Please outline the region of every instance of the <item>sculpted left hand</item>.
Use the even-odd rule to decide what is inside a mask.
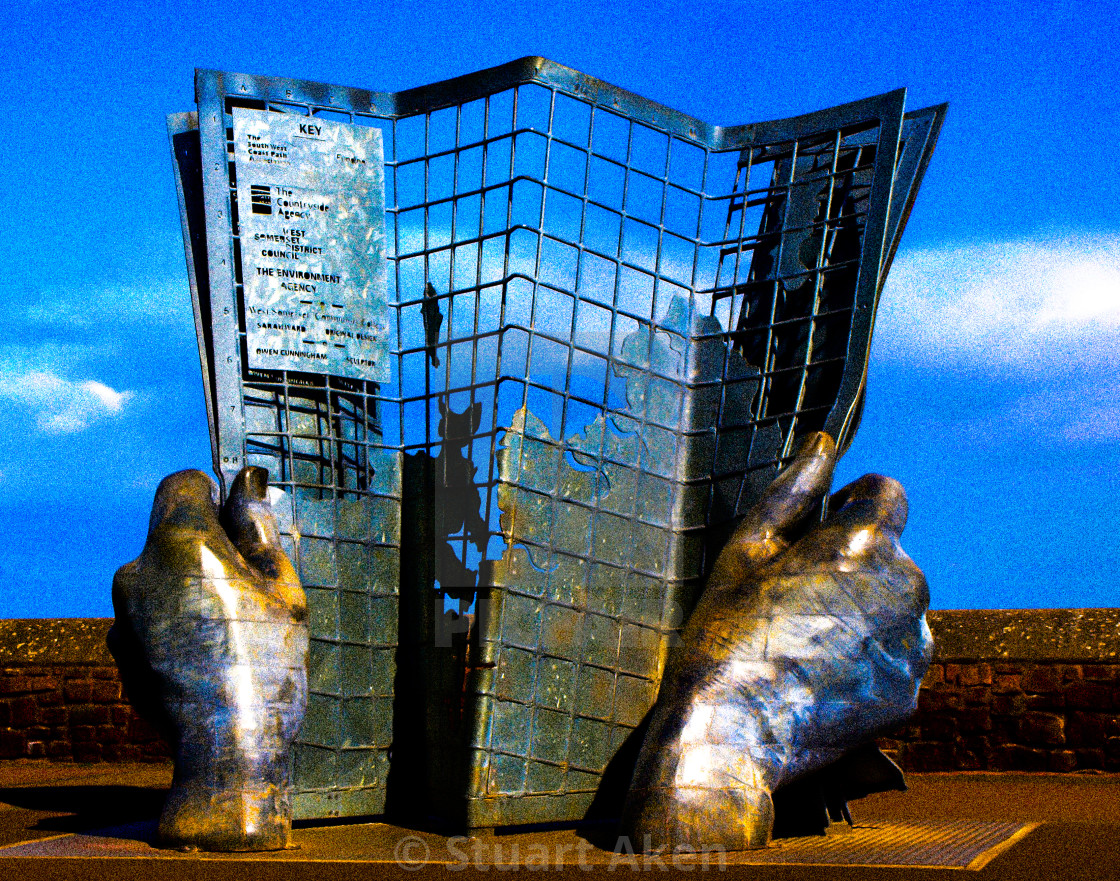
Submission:
[[[898,544],[908,511],[902,486],[888,478],[869,474],[833,495],[825,522],[812,522],[831,483],[836,447],[826,434],[817,434],[806,441],[792,464],[776,480],[739,525],[723,551],[669,661],[626,804],[622,829],[637,847],[741,850],[768,844],[774,818],[772,793],[780,786],[832,762],[915,711],[918,686],[929,663],[933,644],[924,616],[929,604],[926,579]]]
[[[200,471],[181,471],[161,481],[153,506],[147,541],[141,556],[117,571],[112,589],[116,620],[108,638],[129,697],[138,710],[163,730],[176,752],[173,785],[159,823],[160,843],[219,851],[273,850],[288,846],[291,822],[287,753],[306,708],[306,663],[309,640],[306,601],[295,570],[280,545],[276,523],[267,499],[267,470],[247,467],[238,474],[220,512],[211,499],[214,483]]]

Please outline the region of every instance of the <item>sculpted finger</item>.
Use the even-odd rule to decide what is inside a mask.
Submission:
[[[822,572],[821,586],[833,585],[832,594],[839,590],[847,594],[865,610],[873,607],[923,610],[928,607],[928,588],[923,574],[902,548],[899,538],[907,520],[908,506],[905,492],[898,481],[879,475],[872,474],[861,477],[833,495],[828,518],[804,536],[775,563],[775,572],[790,574]]]
[[[231,541],[250,566],[271,582],[272,590],[295,610],[303,610],[305,602],[297,573],[282,546],[276,519],[268,498],[268,469],[250,466],[242,469],[235,478],[227,500],[221,511],[220,521]]]
[[[836,492],[830,499],[830,519],[835,518],[857,527],[861,525],[874,526],[895,536],[901,535],[908,517],[908,503],[905,491],[897,480],[877,474],[867,474]]]
[[[263,549],[280,547],[279,533],[275,518],[268,500],[268,469],[250,466],[240,470],[233,481],[228,498],[220,513],[220,522],[234,545],[246,558],[261,553]]]
[[[798,572],[821,567],[846,571],[861,567],[890,568],[898,564],[912,564],[900,547],[899,538],[906,521],[908,508],[905,492],[897,480],[869,473],[835,493],[830,500],[829,514],[825,521],[807,532],[774,564],[783,571]]]
[[[236,555],[218,520],[218,513],[213,497],[216,489],[212,480],[201,471],[192,469],[177,472],[163,479],[157,489],[153,504],[145,547],[138,564],[142,570],[173,570],[186,575],[204,575],[200,551],[204,546],[214,556],[224,560]]]
[[[836,461],[836,448],[833,439],[825,432],[815,432],[804,439],[794,458],[766,489],[758,503],[745,515],[717,560],[713,573],[713,582],[767,562],[787,548],[812,519],[829,490]]]

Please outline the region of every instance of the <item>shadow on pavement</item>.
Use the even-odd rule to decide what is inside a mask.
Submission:
[[[161,788],[121,785],[51,785],[0,788],[0,802],[26,812],[42,813],[37,819],[24,817],[33,821],[26,825],[26,829],[53,834],[78,833],[97,834],[97,830],[112,829],[114,836],[121,837],[122,831],[137,836],[137,840],[148,840],[144,836],[152,824],[139,822],[158,820],[167,792]]]

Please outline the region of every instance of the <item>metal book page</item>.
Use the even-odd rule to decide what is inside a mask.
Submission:
[[[400,456],[382,443],[386,395],[392,382],[388,337],[391,325],[385,294],[384,169],[380,130],[234,105],[212,88],[200,90],[200,136],[207,258],[193,281],[200,322],[209,325],[199,338],[209,374],[215,465],[226,486],[243,463],[267,468],[283,544],[297,566],[308,600],[311,631],[308,710],[293,748],[293,803],[295,818],[380,814],[385,809],[398,625]]]

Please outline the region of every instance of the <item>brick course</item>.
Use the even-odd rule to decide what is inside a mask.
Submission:
[[[1120,688],[1120,664],[1084,665],[1054,662],[995,663],[978,659],[974,662],[934,662],[922,683],[917,714],[904,725],[880,740],[880,746],[907,771],[987,770],[1070,772],[1088,770],[1120,771]]]

